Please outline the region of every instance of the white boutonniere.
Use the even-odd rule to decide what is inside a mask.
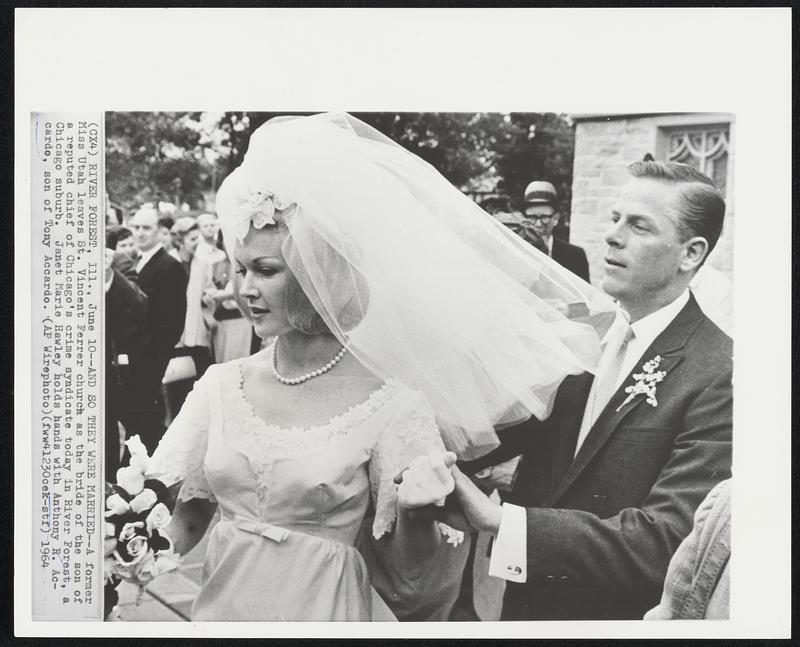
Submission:
[[[625,392],[629,395],[627,397],[616,410],[617,412],[639,394],[645,394],[647,403],[654,407],[657,407],[656,390],[656,385],[663,380],[666,375],[665,371],[657,370],[661,362],[661,356],[657,355],[651,360],[643,364],[641,373],[634,374],[633,376],[635,383],[625,388]]]

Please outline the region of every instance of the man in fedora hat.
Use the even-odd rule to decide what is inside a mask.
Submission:
[[[553,236],[553,230],[557,223],[559,218],[557,193],[552,183],[545,181],[533,181],[527,186],[524,196],[525,207],[524,212],[525,219],[535,234],[543,241],[548,253],[556,262],[588,282],[589,278],[589,270],[587,258],[583,249]]]

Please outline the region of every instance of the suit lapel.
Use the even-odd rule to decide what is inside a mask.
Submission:
[[[658,369],[666,372],[665,381],[670,379],[670,374],[683,358],[683,349],[702,318],[702,313],[691,295],[689,302],[668,326],[653,342],[636,362],[631,372],[621,384],[595,422],[585,439],[575,459],[569,466],[551,500],[550,505],[554,504],[567,490],[611,436],[631,413],[641,407],[646,398],[641,394],[635,396],[632,400],[625,402],[628,396],[624,389],[634,383],[633,374],[642,372],[642,363],[658,355],[662,357]],[[586,396],[579,402],[586,403]],[[576,424],[580,427],[581,417]]]
[[[156,268],[160,262],[162,255],[167,253],[161,247],[145,264],[139,274],[139,278],[140,284],[149,284],[150,281]]]

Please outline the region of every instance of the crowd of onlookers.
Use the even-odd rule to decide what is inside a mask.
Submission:
[[[255,340],[250,322],[243,315],[233,296],[231,261],[225,249],[216,215],[212,213],[188,214],[166,213],[153,204],[146,204],[122,221],[112,212],[106,224],[107,426],[107,473],[112,475],[120,464],[123,438],[138,434],[152,453],[166,427],[177,414],[196,380],[203,375],[210,364],[243,357],[260,347],[260,340]]]

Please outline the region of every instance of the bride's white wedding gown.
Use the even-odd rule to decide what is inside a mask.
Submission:
[[[397,382],[387,382],[362,402],[318,427],[282,429],[258,417],[242,390],[242,359],[211,367],[193,390],[153,456],[150,473],[168,484],[183,480],[179,499],[199,498],[218,502],[222,520],[212,528],[204,565],[201,588],[192,610],[192,621],[257,621],[280,620],[307,621],[363,621],[394,618],[371,586],[367,565],[356,545],[368,509],[374,510],[371,531],[375,539],[392,530],[396,513],[396,488],[391,479],[416,456],[442,446],[432,411],[423,396]],[[407,565],[411,577],[400,586],[401,594],[382,593],[397,597],[416,587],[419,565]],[[403,572],[404,565],[396,565],[391,572]],[[442,551],[455,550],[443,542]],[[460,578],[460,571],[449,575]]]

